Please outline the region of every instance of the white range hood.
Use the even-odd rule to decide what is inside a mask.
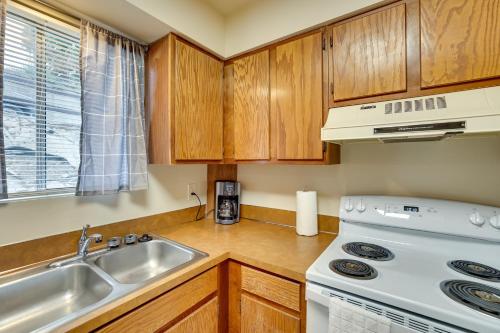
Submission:
[[[480,89],[458,92],[368,104],[335,108],[330,109],[327,120],[321,132],[322,141],[338,143],[361,140],[378,140],[384,142],[423,141],[438,140],[456,135],[500,132],[500,86]]]

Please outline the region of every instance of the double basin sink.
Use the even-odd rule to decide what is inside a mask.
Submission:
[[[0,278],[0,332],[48,332],[143,287],[152,282],[175,272],[208,255],[202,252],[166,239],[155,237],[152,241],[130,245],[125,245],[118,249],[99,251],[90,254],[84,259],[78,258],[67,260],[56,265],[42,266],[5,276]]]

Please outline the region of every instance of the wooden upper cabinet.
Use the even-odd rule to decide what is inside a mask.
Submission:
[[[338,101],[405,91],[406,87],[406,16],[405,3],[377,10],[359,17],[354,18],[345,22],[333,25],[332,30],[332,46],[330,64],[333,68],[330,72],[334,78],[330,78],[330,87],[333,92],[333,101]]]
[[[421,0],[421,85],[425,88],[490,78],[500,76],[500,0]]]
[[[237,160],[266,160],[270,158],[270,109],[269,102],[270,91],[269,80],[269,50],[264,51],[241,58],[234,61],[234,98],[234,158]]]
[[[174,93],[175,97],[174,114],[174,130],[175,160],[221,160],[223,156],[223,91],[223,63],[202,51],[176,38],[175,47],[175,68]]]
[[[223,62],[184,41],[173,34],[169,35],[150,45],[146,61],[147,93],[146,105],[151,118],[149,141],[150,164],[170,164],[188,162],[194,162],[205,163],[213,161],[222,161],[223,154]]]
[[[277,46],[275,51],[276,61],[275,71],[276,77],[274,90],[277,126],[277,160],[319,160],[323,158],[323,152],[320,132],[323,121],[323,85],[322,32],[315,33]]]

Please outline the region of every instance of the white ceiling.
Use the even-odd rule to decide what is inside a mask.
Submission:
[[[260,1],[261,0],[200,0],[209,4],[220,13],[224,16],[226,16],[246,6],[248,3]]]
[[[46,3],[78,17],[82,17],[97,21],[104,24],[141,42],[150,43],[160,38],[170,32],[171,28],[163,22],[140,10],[128,2],[123,0],[42,0]]]

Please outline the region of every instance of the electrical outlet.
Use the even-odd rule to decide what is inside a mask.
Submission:
[[[187,199],[191,201],[192,200],[196,200],[195,196],[191,195],[192,192],[194,192],[198,194],[197,192],[197,188],[195,183],[189,183],[187,187]]]

